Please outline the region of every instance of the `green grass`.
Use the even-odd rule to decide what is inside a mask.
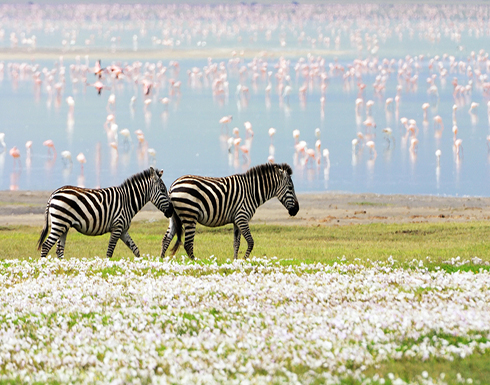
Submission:
[[[274,257],[284,260],[293,260],[289,263],[334,263],[344,256],[349,262],[358,258],[362,261],[372,260],[385,261],[391,256],[400,263],[408,263],[414,259],[426,261],[427,256],[436,266],[452,258],[470,259],[476,256],[485,259],[490,253],[490,244],[487,240],[490,232],[490,224],[486,222],[470,222],[466,223],[455,223],[379,224],[321,227],[283,226],[269,225],[251,225],[251,231],[255,244],[252,255]],[[25,226],[0,227],[0,242],[3,246],[0,252],[0,259],[11,259],[38,258],[40,254],[36,247],[41,228]],[[197,227],[194,246],[196,258],[206,259],[213,254],[220,263],[233,258],[233,227],[230,225],[216,228]],[[110,234],[96,237],[89,237],[78,233],[72,229],[68,234],[65,251],[65,258],[78,258],[98,256],[105,257]],[[149,254],[155,256],[160,255],[161,241],[167,227],[167,221],[156,222],[135,222],[129,232],[143,255]],[[132,252],[119,240],[113,258],[132,258]],[[239,257],[243,257],[246,247],[246,243],[242,236]],[[185,254],[185,249],[181,247],[177,255]],[[467,265],[457,269],[474,269]],[[55,257],[55,247],[49,253]],[[454,268],[450,265],[443,265],[450,270]]]
[[[382,363],[377,367],[368,368],[364,373],[367,377],[372,377],[376,375],[383,376],[387,380],[385,384],[392,384],[386,377],[387,373],[396,373],[396,377],[400,378],[407,382],[416,380],[422,377],[421,373],[426,370],[430,378],[439,378],[444,377],[444,381],[448,384],[453,384],[464,383],[458,379],[458,373],[464,380],[471,378],[474,384],[488,384],[490,376],[490,352],[484,354],[476,353],[465,359],[457,358],[452,361],[434,358],[424,361],[410,359],[394,360],[390,360]]]

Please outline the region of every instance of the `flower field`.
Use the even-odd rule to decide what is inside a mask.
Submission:
[[[406,383],[394,373],[366,375],[367,370],[387,361],[405,359],[423,361],[436,358],[449,361],[487,352],[490,346],[490,273],[483,269],[478,273],[425,268],[423,261],[414,261],[410,267],[402,267],[390,258],[388,262],[339,261],[333,264],[296,264],[275,259],[262,258],[218,264],[213,258],[196,262],[147,256],[139,260],[109,260],[96,257],[89,259],[4,260],[0,262],[0,379],[44,383],[251,383]],[[445,383],[443,375],[434,377],[424,370],[416,381],[423,383]],[[473,382],[470,378],[461,378],[461,382]]]

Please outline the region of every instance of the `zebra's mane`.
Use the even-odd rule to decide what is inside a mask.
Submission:
[[[151,175],[151,168],[149,168],[139,173],[133,175],[129,177],[120,185],[121,187],[131,184],[135,181],[140,180],[145,180],[150,179]]]
[[[278,169],[285,171],[289,174],[287,175],[292,175],[293,173],[292,168],[286,163],[279,164],[271,163],[267,163],[253,167],[248,170],[247,169],[246,175],[251,175],[256,173],[260,173],[269,172],[273,170]]]

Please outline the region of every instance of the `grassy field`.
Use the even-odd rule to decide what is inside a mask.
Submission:
[[[123,243],[118,243],[112,262],[104,260],[109,236],[89,237],[70,231],[65,250],[66,261],[60,262],[53,258],[40,265],[36,244],[41,229],[28,226],[0,228],[0,275],[3,279],[3,290],[11,291],[16,285],[24,285],[32,278],[42,292],[29,294],[35,308],[37,301],[50,300],[56,291],[46,289],[43,279],[62,281],[61,285],[74,285],[66,295],[70,297],[77,286],[70,277],[94,279],[94,285],[102,283],[112,297],[101,302],[105,312],[88,317],[61,306],[48,317],[27,312],[16,325],[28,331],[30,338],[36,339],[35,326],[19,326],[39,323],[40,330],[56,328],[65,315],[69,322],[60,332],[75,331],[79,318],[90,323],[90,317],[101,317],[101,328],[115,328],[109,312],[131,318],[140,306],[133,296],[145,294],[117,294],[120,288],[130,286],[132,281],[147,285],[149,281],[161,284],[162,288],[145,319],[149,328],[158,325],[160,313],[173,309],[173,322],[183,323],[177,336],[196,336],[206,329],[201,325],[208,315],[224,324],[241,325],[244,319],[260,319],[264,329],[272,333],[283,326],[280,309],[284,300],[262,293],[265,297],[256,303],[266,308],[270,302],[278,301],[272,311],[280,311],[268,321],[265,312],[243,315],[233,309],[244,293],[217,293],[215,288],[205,295],[219,295],[221,308],[204,309],[198,305],[207,301],[204,297],[190,310],[188,306],[177,311],[177,304],[163,306],[167,289],[175,302],[182,294],[181,289],[170,287],[175,279],[183,279],[184,290],[202,280],[214,279],[235,282],[239,274],[247,284],[256,285],[250,274],[258,266],[276,282],[291,273],[306,282],[293,284],[311,288],[298,298],[312,295],[320,281],[334,279],[332,285],[346,277],[350,281],[326,295],[328,303],[341,295],[346,307],[366,305],[357,295],[383,297],[383,293],[394,290],[393,299],[374,302],[372,306],[382,306],[388,315],[391,304],[398,306],[397,294],[409,295],[415,309],[422,304],[422,310],[430,303],[438,307],[438,292],[443,293],[446,318],[452,316],[451,305],[463,303],[456,313],[469,309],[482,299],[488,306],[488,265],[489,245],[486,240],[490,225],[485,222],[422,224],[379,224],[333,227],[296,227],[261,225],[250,226],[256,245],[252,253],[258,260],[239,264],[230,264],[233,254],[232,226],[213,229],[198,227],[195,242],[196,261],[192,262],[181,256],[184,250],[180,249],[177,257],[159,262],[160,243],[167,226],[167,221],[150,223],[138,222],[131,227],[130,233],[144,257],[136,261]],[[476,330],[470,326],[465,332],[455,324],[450,331],[438,326],[423,328],[414,317],[408,332],[401,333],[378,323],[375,328],[391,341],[386,346],[367,338],[358,342],[373,360],[366,366],[358,364],[355,359],[347,359],[346,363],[331,369],[337,382],[355,384],[365,381],[376,384],[425,383],[474,383],[485,384],[490,376],[490,335],[488,325]],[[288,355],[284,362],[286,375],[276,370],[273,378],[280,382],[293,374],[302,381],[324,383],[325,365],[315,368]],[[13,367],[0,359],[0,383],[11,383]],[[12,320],[5,310],[11,305],[8,299],[0,310],[0,328],[12,327]],[[250,377],[260,383],[269,369],[256,367]],[[342,338],[337,341],[341,347],[331,353],[341,355],[356,341],[342,345]],[[470,289],[471,276],[483,278],[484,283]],[[307,356],[319,354],[317,350],[294,345],[294,349],[304,349]],[[317,300],[305,299],[315,315]],[[97,294],[82,292],[80,298],[97,298]],[[165,367],[156,374],[171,375],[173,371]],[[197,294],[193,291],[184,298],[192,302]],[[221,326],[224,336],[236,331]],[[422,349],[441,352],[422,356]],[[227,375],[236,380],[240,378],[232,369]],[[369,305],[365,311],[374,316],[378,315]],[[318,320],[325,310],[317,309],[319,313],[312,320]],[[272,287],[270,282],[264,282],[261,290]],[[372,274],[379,275],[373,283],[368,282]],[[268,346],[278,340],[265,338]],[[246,244],[242,238],[241,253],[242,257]],[[21,375],[15,381],[28,382]],[[276,351],[271,347],[269,354],[273,357]],[[226,359],[238,353],[230,351]],[[51,370],[61,370],[55,364]],[[54,247],[49,254],[56,256]],[[161,358],[164,353],[156,348]],[[74,334],[67,334],[69,341]],[[99,353],[97,359],[105,357]],[[328,330],[336,330],[333,325]]]
[[[372,260],[385,261],[391,256],[401,264],[405,264],[415,259],[429,259],[436,266],[458,256],[463,260],[469,260],[474,257],[484,258],[490,254],[490,244],[487,240],[490,229],[489,222],[469,222],[467,223],[407,224],[379,224],[330,227],[315,227],[252,225],[251,230],[255,243],[252,255],[274,257],[287,260],[290,264],[319,262],[329,264],[336,262],[343,257],[350,261],[358,259],[362,261]],[[196,258],[207,258],[213,255],[220,264],[233,257],[233,242],[232,225],[218,228],[197,227],[194,247]],[[36,245],[41,229],[27,226],[0,228],[0,241],[3,246],[0,252],[0,259],[9,258],[25,259],[39,257]],[[135,222],[129,232],[143,255],[159,256],[162,237],[166,230],[168,222],[164,221],[155,222]],[[71,229],[67,238],[64,258],[78,258],[98,256],[105,256],[110,235],[89,238]],[[131,251],[120,241],[117,245],[113,259],[133,257]],[[242,237],[240,256],[244,254],[246,243]],[[181,247],[177,255],[185,255],[185,249]],[[472,269],[469,264],[461,269]],[[50,254],[55,256],[55,247]],[[444,266],[447,270],[452,267]]]

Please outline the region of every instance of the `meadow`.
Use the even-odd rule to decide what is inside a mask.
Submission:
[[[0,383],[98,383],[265,383],[420,384],[486,383],[489,373],[490,279],[486,238],[489,226],[486,222],[419,224],[382,224],[330,227],[255,225],[251,227],[256,244],[250,260],[233,261],[232,226],[215,229],[198,227],[195,245],[196,261],[191,261],[180,253],[173,257],[159,258],[160,240],[167,221],[135,222],[130,230],[144,257],[136,260],[124,245],[118,243],[113,260],[104,258],[108,236],[88,238],[70,230],[66,247],[66,261],[51,257],[40,260],[35,249],[39,228],[27,226],[10,226],[1,228],[0,285],[3,295],[0,314]]]

